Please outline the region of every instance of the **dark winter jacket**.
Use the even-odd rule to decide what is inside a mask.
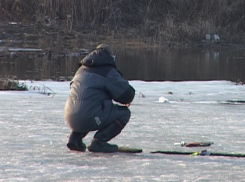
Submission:
[[[135,93],[134,87],[130,86],[127,80],[123,79],[120,73],[117,69],[115,63],[113,59],[107,51],[103,49],[93,51],[81,61],[82,66],[78,70],[75,75],[71,83],[70,95],[67,101],[66,106],[65,115],[77,115],[76,118],[79,116],[80,119],[84,119],[93,117],[106,110],[108,111],[113,104],[112,100],[113,100],[122,104],[126,104],[131,103],[134,97]]]

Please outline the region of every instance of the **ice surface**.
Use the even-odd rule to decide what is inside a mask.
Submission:
[[[70,131],[64,121],[63,113],[65,104],[69,91],[69,82],[37,81],[32,83],[27,81],[28,86],[38,86],[42,84],[50,88],[57,94],[53,97],[41,94],[34,90],[28,91],[0,91],[0,131],[1,135],[0,166],[0,181],[79,181],[106,182],[123,181],[128,182],[147,181],[245,181],[245,158],[218,157],[204,156],[184,156],[157,154],[151,154],[150,151],[159,150],[194,151],[199,151],[205,149],[216,152],[239,153],[245,153],[245,104],[224,104],[227,99],[245,100],[245,85],[237,85],[228,81],[178,82],[155,82],[131,81],[137,92],[134,100],[130,107],[132,113],[131,120],[119,136],[113,139],[111,143],[144,149],[142,154],[104,154],[71,152],[66,148],[67,136]],[[213,141],[214,145],[204,148],[190,148],[174,146],[174,143],[183,141],[187,142],[204,141]],[[94,133],[90,133],[83,141],[88,145]],[[159,102],[160,97],[166,98],[170,102]]]

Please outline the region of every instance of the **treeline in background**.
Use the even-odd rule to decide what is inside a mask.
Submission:
[[[85,33],[90,32],[99,35],[111,36],[115,38],[127,38],[147,41],[156,44],[167,44],[173,42],[198,42],[205,38],[205,34],[218,34],[222,43],[233,44],[244,44],[245,22],[245,0],[0,0],[0,19],[1,23],[8,22],[17,22],[46,25],[69,32],[75,31]]]

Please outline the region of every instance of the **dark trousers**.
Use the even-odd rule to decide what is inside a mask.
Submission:
[[[125,127],[128,122],[130,118],[131,114],[130,110],[125,106],[113,105],[112,107],[108,108],[104,108],[103,112],[99,113],[99,115],[89,119],[74,123],[70,125],[72,130],[75,132],[82,133],[83,137],[85,137],[89,131],[97,131],[94,136],[96,139],[101,141],[106,142],[110,140],[116,136],[121,133],[122,129]]]

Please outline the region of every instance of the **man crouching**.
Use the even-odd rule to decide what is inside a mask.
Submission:
[[[86,151],[86,146],[81,140],[91,131],[97,131],[88,149],[91,152],[118,152],[118,145],[106,143],[119,134],[128,122],[130,118],[131,113],[128,107],[134,98],[135,94],[134,88],[129,83],[127,80],[123,79],[121,74],[117,69],[115,63],[115,57],[110,46],[106,44],[100,44],[81,61],[81,66],[76,73],[70,84],[70,92],[65,107],[65,121],[70,127],[72,131],[68,141],[67,146],[70,150],[81,151]],[[126,106],[114,104],[113,101],[118,102]]]

